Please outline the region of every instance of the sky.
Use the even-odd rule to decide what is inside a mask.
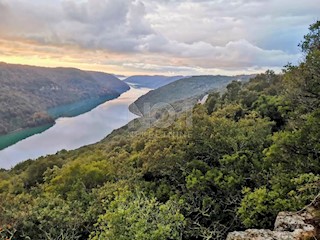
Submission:
[[[278,72],[289,62],[296,64],[303,59],[298,45],[308,31],[308,26],[319,19],[320,7],[318,0],[164,0],[22,0],[0,0],[0,62],[56,67],[75,67],[80,69],[101,71],[129,76],[138,74],[161,75],[245,74],[263,72],[270,68]]]

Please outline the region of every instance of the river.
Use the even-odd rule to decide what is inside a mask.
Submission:
[[[22,162],[29,159],[33,159],[55,153],[61,150],[72,150],[80,147],[98,142],[104,138],[115,129],[122,127],[137,116],[128,111],[128,106],[139,97],[147,93],[151,89],[137,88],[131,87],[131,89],[115,99],[106,102],[102,104],[90,111],[78,116],[69,118],[58,118],[55,125],[42,133],[36,134],[13,145],[1,151],[0,152],[0,168],[9,169],[18,163]]]

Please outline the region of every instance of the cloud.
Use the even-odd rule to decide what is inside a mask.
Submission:
[[[230,69],[248,71],[253,69],[278,68],[289,62],[296,62],[300,57],[297,45],[307,30],[308,25],[315,21],[320,9],[320,5],[313,0],[306,0],[302,2],[297,0],[284,0],[280,2],[276,0],[183,0],[53,0],[49,2],[40,0],[29,1],[23,0],[0,0],[0,37],[4,40],[18,42],[31,42],[33,47],[32,51],[20,49],[15,51],[0,46],[1,54],[26,56],[31,54],[46,55],[45,50],[56,49],[56,55],[61,54],[61,58],[65,58],[64,51],[73,56],[75,66],[80,62],[86,61],[86,55],[77,53],[77,51],[90,55],[90,59],[98,52],[95,61],[110,66],[116,66],[119,70],[134,69],[140,66],[142,71],[159,71],[159,69],[170,72],[181,67],[182,71],[198,72],[207,71]],[[46,53],[49,57],[52,52]]]

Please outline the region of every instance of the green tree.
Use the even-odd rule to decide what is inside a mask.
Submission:
[[[209,115],[217,109],[218,105],[219,104],[221,100],[220,97],[220,93],[216,92],[209,94],[208,99],[206,101],[205,105],[207,109],[207,111]]]
[[[113,200],[106,210],[106,213],[100,216],[97,225],[97,231],[91,234],[91,239],[94,240],[106,239],[113,240],[153,240],[182,239],[182,234],[185,223],[184,216],[180,213],[179,206],[175,203],[171,201],[164,204],[159,203],[155,198],[148,198],[141,193],[134,194],[129,192],[123,192]]]
[[[307,53],[307,54],[316,50],[320,50],[320,22],[318,19],[318,21],[310,25],[309,30],[310,32],[306,35],[304,36],[304,40],[300,45],[303,52]]]
[[[226,89],[227,89],[226,93],[222,96],[222,99],[226,102],[233,102],[237,100],[238,100],[239,93],[241,89],[242,83],[239,81],[233,81],[233,82],[227,85]]]

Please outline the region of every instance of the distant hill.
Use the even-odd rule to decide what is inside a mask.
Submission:
[[[90,99],[91,107],[104,100],[113,98],[118,96],[123,92],[129,89],[129,86],[112,75],[104,73],[82,71],[78,69],[70,68],[47,68],[0,63],[0,135],[24,128],[39,126],[48,123],[53,123],[55,116],[48,115],[48,110],[61,106],[71,104]],[[55,111],[59,116],[63,115]]]
[[[126,83],[134,85],[137,87],[142,87],[147,88],[156,89],[183,78],[186,78],[183,76],[174,76],[170,77],[166,76],[151,76],[141,75],[139,76],[133,76],[128,78],[124,80]]]
[[[130,111],[140,116],[144,116],[150,112],[150,109],[155,110],[155,108],[160,108],[165,105],[180,102],[179,107],[183,107],[183,100],[189,99],[193,99],[196,101],[210,91],[219,90],[227,86],[227,84],[234,80],[245,81],[249,80],[253,76],[249,75],[229,76],[195,76],[187,78],[181,79],[151,91],[145,95],[136,100],[134,103],[129,106]]]

